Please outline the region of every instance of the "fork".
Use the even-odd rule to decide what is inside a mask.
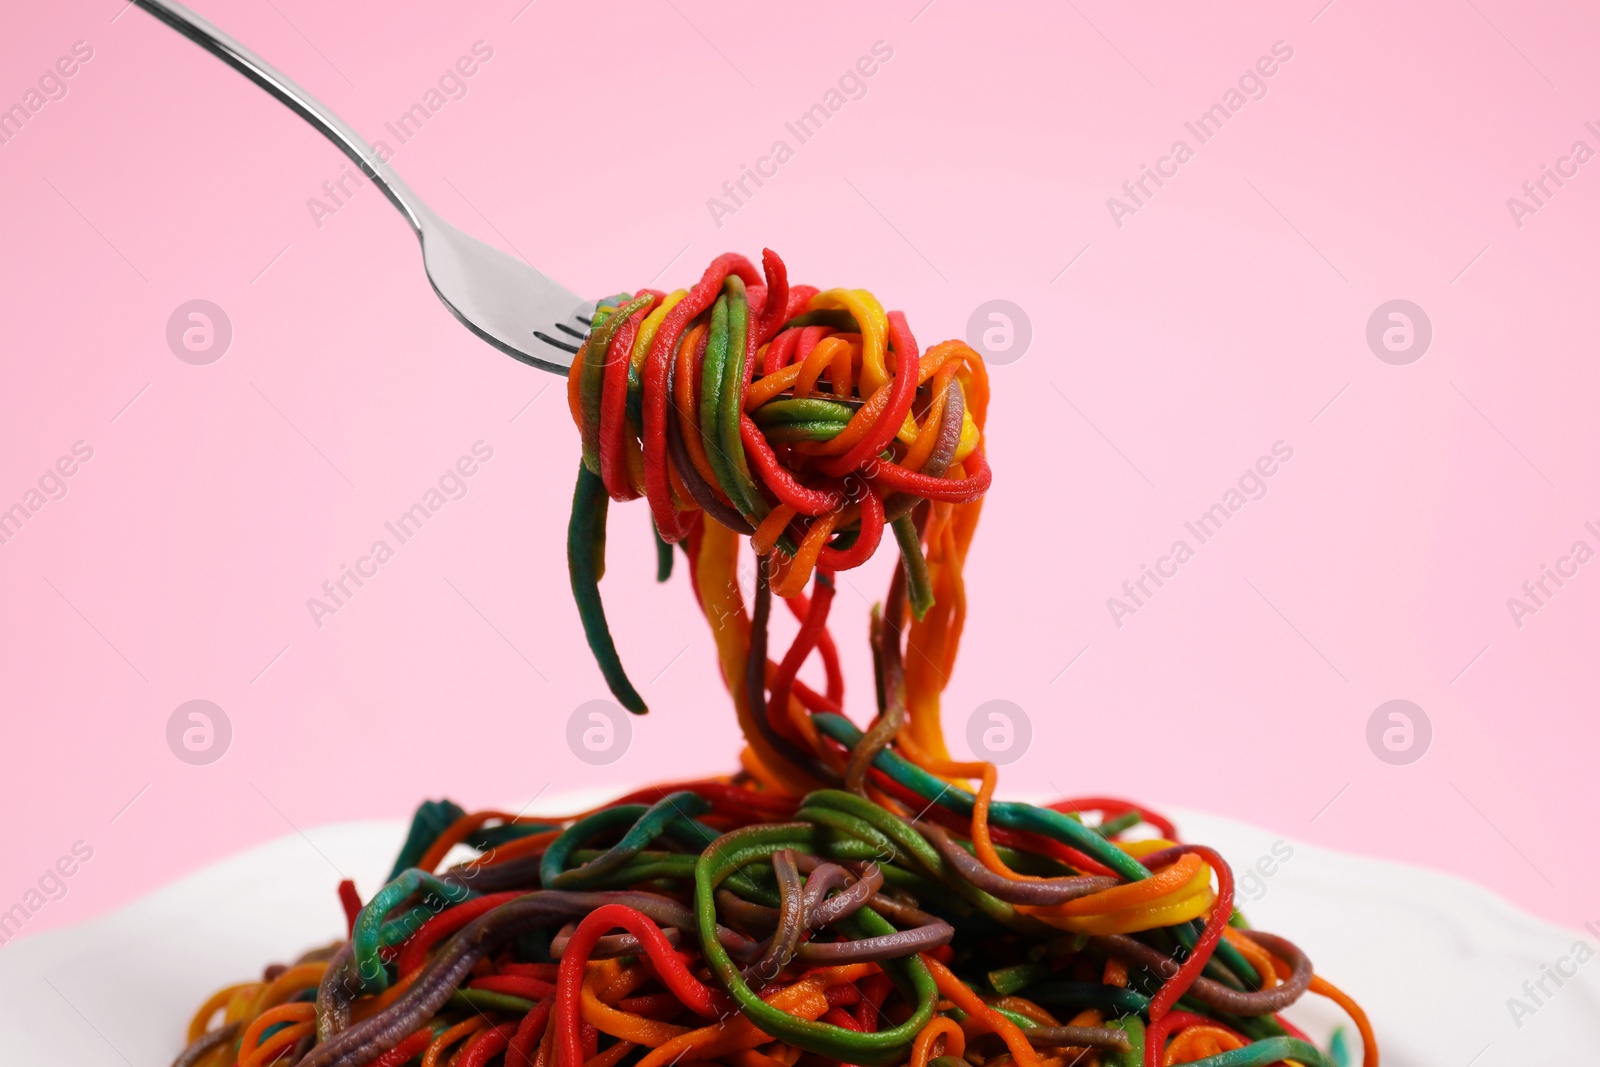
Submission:
[[[425,271],[439,299],[467,328],[494,347],[525,364],[565,376],[570,368],[552,349],[573,355],[586,337],[594,307],[535,268],[455,228],[427,206],[355,130],[296,83],[246,47],[191,10],[169,0],[131,0],[135,4],[229,64],[311,124],[352,159],[410,223],[420,242]]]

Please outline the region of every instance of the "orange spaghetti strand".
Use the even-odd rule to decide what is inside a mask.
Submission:
[[[225,1008],[234,997],[245,991],[253,991],[259,987],[259,983],[241,983],[225,987],[215,993],[204,1002],[191,1019],[187,1033],[187,1041],[191,1043],[203,1036],[209,1029],[208,1023],[216,1012]]]
[[[950,386],[954,379],[954,371],[949,368],[942,368],[936,377],[933,396],[926,415],[917,433],[915,441],[900,463],[911,470],[920,471],[931,455],[938,436],[938,429],[942,423]]]
[[[249,1055],[238,1060],[239,1067],[265,1067],[276,1062],[284,1053],[303,1038],[315,1034],[315,1022],[303,1022],[288,1026],[276,1032]]]
[[[580,1009],[583,1020],[600,1031],[636,1045],[656,1048],[689,1031],[687,1027],[654,1020],[617,1009],[603,999],[596,989],[598,982],[604,980],[604,968],[592,964],[586,974],[584,983],[580,988]]]
[[[388,1007],[421,975],[423,969],[419,968],[402,975],[391,983],[384,992],[375,997],[358,999],[351,1007],[351,1020],[359,1022]]]
[[[965,1035],[960,1025],[946,1015],[935,1015],[918,1033],[913,1043],[909,1067],[926,1067],[930,1059],[937,1055],[963,1057],[965,1050]],[[939,1039],[943,1040],[942,1051],[935,1051]]]
[[[628,1041],[619,1041],[607,1049],[584,1061],[584,1067],[612,1067],[638,1046]]]
[[[779,503],[758,526],[751,538],[752,546],[758,554],[765,555],[772,552],[779,538],[797,513],[791,506]]]
[[[429,848],[418,862],[417,867],[432,874],[451,849],[491,821],[497,821],[503,825],[519,825],[531,823],[547,823],[551,821],[548,817],[527,817],[491,810],[466,814],[451,824]]]
[[[1361,1038],[1363,1050],[1363,1067],[1379,1067],[1379,1053],[1376,1038],[1366,1014],[1358,1003],[1329,982],[1317,975],[1313,975],[1309,988],[1310,992],[1323,996],[1335,1002],[1354,1022]]]
[[[439,1067],[440,1059],[446,1049],[489,1024],[489,1019],[481,1014],[474,1016],[443,1031],[435,1037],[423,1054],[421,1067]]]
[[[824,371],[830,371],[835,377],[835,392],[837,393],[840,360],[847,369],[854,356],[859,354],[859,347],[850,345],[846,335],[831,335],[820,340],[808,355],[801,368],[795,383],[794,392],[795,398],[809,397],[815,389],[818,380]]]
[[[1244,1043],[1230,1031],[1216,1026],[1199,1025],[1189,1027],[1179,1033],[1168,1045],[1161,1062],[1164,1067],[1190,1062],[1243,1047]]]
[[[1224,926],[1222,930],[1224,938],[1237,949],[1256,970],[1261,979],[1260,985],[1262,989],[1272,988],[1280,983],[1278,972],[1279,963],[1264,947],[1247,937],[1231,926]]]
[[[933,976],[939,992],[967,1014],[1001,1037],[1019,1067],[1041,1067],[1039,1059],[1020,1029],[1002,1014],[992,1009],[946,967],[926,953],[920,955]]]
[[[1126,988],[1128,981],[1128,969],[1126,963],[1114,956],[1107,956],[1103,973],[1102,984],[1119,988]]]
[[[697,473],[719,497],[724,497],[719,487],[719,482],[707,458],[699,429],[699,381],[695,369],[696,357],[705,339],[706,326],[692,327],[685,335],[678,353],[674,380],[676,414],[686,450]]]
[[[692,1062],[718,1059],[739,1051],[757,1048],[773,1039],[741,1015],[679,1035],[656,1048],[639,1062],[638,1067],[663,1067],[676,1062]],[[814,976],[788,986],[772,996],[769,1003],[799,1018],[815,1020],[828,1010],[828,1001],[822,983]]]
[[[909,736],[932,758],[949,758],[940,721],[941,694],[953,674],[967,607],[962,565],[976,529],[982,505],[982,499],[968,504],[934,506],[933,513],[940,525],[937,535],[927,538],[927,563],[935,598],[934,604],[921,619],[912,618],[905,659],[908,728],[902,736]],[[982,415],[974,415],[980,428]]]
[[[788,572],[772,592],[779,597],[790,598],[803,594],[810,581],[822,549],[831,535],[836,521],[834,515],[826,514],[815,519],[802,540]]]
[[[1175,862],[1144,879],[1114,887],[1060,904],[1028,909],[1032,914],[1063,918],[1111,913],[1154,903],[1164,897],[1182,890],[1201,873],[1205,865],[1199,856],[1188,852]]]
[[[866,437],[887,408],[893,387],[886,384],[870,396],[864,404],[854,414],[841,432],[830,440],[821,442],[803,442],[795,447],[806,455],[823,456],[835,456],[843,454]]]
[[[470,877],[472,873],[484,867],[502,863],[526,855],[541,852],[562,832],[559,828],[530,835],[501,845],[497,845],[488,852],[462,865],[463,871]]]
[[[1059,1026],[1059,1021],[1051,1013],[1031,1000],[1013,995],[1000,998],[993,1002],[993,1007],[1024,1016],[1040,1026]]]
[[[785,390],[794,386],[802,371],[802,364],[791,364],[770,375],[760,378],[753,382],[746,394],[743,407],[746,412],[751,412],[775,398]]]
[[[270,1008],[256,1016],[241,1036],[238,1057],[241,1063],[250,1059],[262,1045],[261,1036],[267,1029],[280,1023],[301,1024],[315,1022],[315,1006],[309,1003],[298,1002],[289,1004],[281,1004]]]
[[[782,1060],[753,1049],[746,1049],[723,1058],[735,1067],[791,1067],[791,1065]]]
[[[296,965],[287,969],[260,990],[253,1005],[252,1014],[258,1016],[269,1009],[284,1002],[295,993],[316,986],[321,980],[328,967],[327,962],[315,962]]]
[[[901,736],[900,745],[912,762],[933,773],[948,777],[980,778],[981,784],[975,798],[971,820],[971,836],[975,854],[984,865],[992,871],[1013,880],[1039,880],[1038,876],[1026,875],[1014,871],[1006,865],[993,846],[988,825],[988,814],[997,782],[997,770],[993,764],[981,761],[959,762],[935,758],[922,751],[915,740]]]
[[[860,356],[860,348],[859,335],[847,335],[839,335],[848,342],[853,342],[847,347],[836,352],[829,371],[833,386],[833,396],[838,399],[849,399],[853,390],[853,370],[855,362]]]
[[[742,733],[757,756],[758,765],[769,775],[782,793],[801,796],[824,785],[808,771],[787,761],[766,739],[755,719],[744,680],[749,655],[751,622],[744,605],[737,577],[738,550],[742,539],[731,530],[716,523],[704,523],[698,538],[698,557],[693,573],[702,610],[712,627],[725,686],[729,689]]]

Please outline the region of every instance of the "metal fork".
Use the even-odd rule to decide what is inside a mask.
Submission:
[[[429,208],[354,129],[293,81],[243,45],[186,7],[168,0],[132,0],[135,4],[229,64],[305,119],[350,157],[409,221],[420,241],[426,273],[439,299],[471,331],[501,351],[526,364],[565,376],[569,365],[552,350],[575,354],[586,335],[594,307],[538,270],[458,230]]]

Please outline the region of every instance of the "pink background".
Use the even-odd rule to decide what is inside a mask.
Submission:
[[[1600,520],[1594,306],[1600,164],[1590,163],[1519,229],[1505,202],[1600,120],[1594,15],[1571,4],[1308,2],[1208,5],[857,3],[758,5],[699,0],[621,4],[201,0],[199,7],[374,138],[480,39],[494,54],[394,162],[440,213],[588,294],[691,281],[717,252],[779,249],[799,281],[872,288],[929,342],[961,334],[980,302],[1003,297],[1027,309],[1035,336],[1021,361],[995,368],[989,447],[997,476],[972,557],[969,634],[945,713],[958,751],[969,711],[993,698],[1027,709],[1035,741],[1002,780],[1009,791],[1110,792],[1237,816],[1301,840],[1427,865],[1479,880],[1532,912],[1573,926],[1597,917],[1596,660],[1600,564],[1590,563],[1519,629],[1505,602]],[[317,227],[306,204],[344,158],[300,120],[210,56],[120,0],[72,0],[13,15],[0,42],[0,103],[10,104],[80,39],[94,55],[0,153],[7,221],[0,284],[8,357],[0,408],[0,506],[10,506],[80,439],[94,455],[0,552],[6,757],[0,908],[17,900],[80,838],[95,856],[27,927],[31,933],[104,911],[230,852],[317,822],[405,815],[425,795],[486,807],[553,790],[727,771],[737,749],[706,631],[681,576],[656,588],[644,506],[615,511],[607,590],[624,656],[653,706],[620,762],[590,769],[561,740],[569,711],[604,692],[570,605],[562,543],[578,443],[552,379],[497,354],[463,331],[428,289],[413,235],[370,185]],[[479,439],[495,454],[425,530],[319,630],[305,603]],[[1279,439],[1295,453],[1240,515],[1119,629],[1105,603]],[[756,159],[877,40],[895,50],[867,87],[719,229],[705,201]],[[1277,40],[1294,50],[1266,87],[1119,229],[1105,202],[1158,157]],[[835,617],[858,721],[867,715],[866,607],[886,582],[887,554],[844,586]],[[1433,347],[1409,367],[1381,363],[1363,339],[1368,315],[1395,297],[1418,302],[1433,321]],[[179,362],[163,336],[172,309],[197,297],[223,306],[235,333],[226,357],[207,367]],[[167,750],[167,717],[191,698],[224,707],[235,735],[220,763],[190,767]],[[1397,697],[1425,708],[1435,736],[1419,763],[1391,767],[1367,748],[1368,715]]]

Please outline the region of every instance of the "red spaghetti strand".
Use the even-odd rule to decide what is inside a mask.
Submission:
[[[875,552],[881,540],[885,523],[885,513],[882,499],[869,488],[861,492],[860,501],[860,532],[854,544],[847,549],[840,550],[829,546],[824,547],[818,557],[818,566],[834,572],[852,569],[865,563]]]
[[[348,878],[339,883],[338,890],[339,898],[347,919],[347,937],[354,929],[354,925],[362,907],[362,902],[353,881]]]
[[[822,659],[826,676],[826,699],[837,707],[842,707],[843,695],[843,678],[836,646],[825,624],[818,635],[817,650]],[[809,611],[809,603],[806,597],[802,595],[786,599],[796,619],[803,623]]]
[[[917,346],[902,312],[893,311],[888,313],[890,348],[896,358],[895,374],[889,387],[890,392],[885,410],[860,441],[839,457],[819,464],[819,469],[828,474],[841,476],[854,470],[878,455],[898,433],[912,405],[918,385],[919,356]]]
[[[790,472],[784,468],[752,419],[747,415],[741,415],[741,437],[747,453],[761,479],[782,504],[786,504],[802,515],[817,516],[839,509],[843,502],[842,494],[835,489],[813,489],[800,484]]]
[[[799,669],[826,631],[826,622],[834,593],[831,574],[820,571],[814,584],[815,591],[800,629],[772,679],[767,710],[768,720],[775,730],[792,740],[799,740],[788,720],[788,698]]]
[[[555,1015],[560,1067],[582,1067],[584,1060],[581,1029],[580,990],[589,956],[600,936],[617,927],[622,927],[638,938],[659,979],[686,1007],[704,1017],[716,1017],[723,1001],[693,976],[658,926],[639,911],[619,904],[606,904],[589,913],[579,924],[562,954],[557,987]]]
[[[770,249],[763,249],[763,268],[767,283],[764,302],[758,322],[750,332],[755,345],[766,343],[789,317],[789,287],[786,266],[778,255]]]
[[[1142,859],[1153,868],[1173,862],[1188,852],[1198,855],[1209,864],[1216,873],[1218,881],[1218,893],[1201,935],[1176,973],[1164,983],[1149,1004],[1149,1018],[1154,1022],[1160,1020],[1194,983],[1222,938],[1223,929],[1233,913],[1234,882],[1231,869],[1223,858],[1211,847],[1197,845],[1181,845],[1150,854]]]
[[[431,1028],[425,1027],[409,1035],[374,1061],[371,1067],[399,1067],[422,1055],[433,1041],[435,1034]]]
[[[535,1048],[543,1036],[556,999],[552,996],[539,1001],[520,1021],[514,1035],[508,1043],[504,1060],[504,1067],[530,1067]]]
[[[759,281],[759,276],[746,258],[729,252],[714,260],[695,287],[663,319],[654,338],[641,375],[643,384],[642,429],[646,492],[658,532],[667,543],[681,541],[687,533],[687,527],[672,500],[666,443],[668,399],[666,385],[668,366],[682,332],[689,322],[711,306],[728,274],[736,274],[749,285]]]
[[[983,496],[989,489],[993,474],[980,448],[975,450],[962,462],[967,471],[967,477],[958,481],[911,471],[894,463],[881,463],[868,469],[872,484],[886,495],[895,492],[904,492],[930,500],[957,503],[969,503]]]
[[[769,376],[788,364],[788,358],[792,353],[802,331],[798,330],[789,330],[781,333],[768,345],[762,357],[762,376]]]
[[[1055,811],[1066,813],[1097,811],[1110,818],[1114,818],[1128,812],[1138,812],[1143,821],[1156,829],[1162,838],[1175,842],[1179,840],[1176,828],[1168,819],[1145,807],[1121,799],[1102,797],[1061,799],[1046,806]]]
[[[490,1059],[505,1050],[518,1029],[516,1024],[504,1023],[483,1031],[472,1037],[457,1058],[451,1061],[454,1067],[484,1067]]]

